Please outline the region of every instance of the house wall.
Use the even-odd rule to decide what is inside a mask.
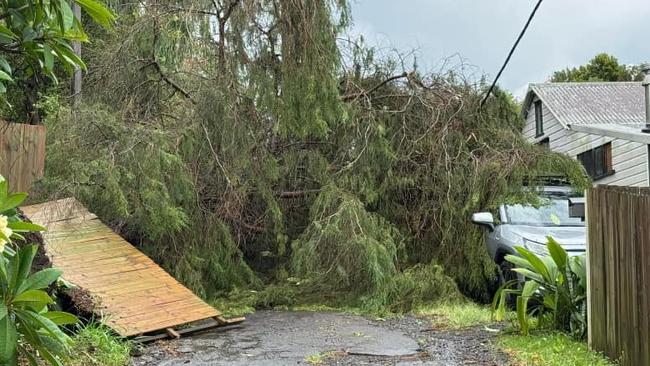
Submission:
[[[564,127],[553,115],[543,102],[542,102],[544,135],[536,137],[534,102],[537,98],[536,96],[529,108],[523,132],[524,136],[531,142],[536,143],[548,137],[550,150],[564,153],[574,158],[579,154],[588,150],[595,148],[608,142],[612,142],[612,162],[615,173],[610,176],[596,180],[593,184],[601,184],[625,186],[648,186],[648,149],[645,144],[614,138],[572,131]]]

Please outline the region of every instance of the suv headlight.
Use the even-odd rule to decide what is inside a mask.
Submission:
[[[524,247],[535,254],[539,256],[548,256],[549,254],[546,244],[531,240],[525,238],[523,239],[524,243]]]

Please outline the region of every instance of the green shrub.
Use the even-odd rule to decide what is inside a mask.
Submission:
[[[19,355],[29,361],[31,365],[38,365],[41,359],[52,365],[62,365],[61,358],[68,350],[69,338],[58,326],[77,323],[76,317],[64,312],[47,310],[49,305],[55,302],[44,290],[57,280],[62,272],[56,269],[50,268],[31,274],[32,263],[38,249],[37,245],[25,245],[20,248],[12,246],[14,240],[25,240],[21,233],[45,230],[41,226],[21,221],[16,209],[28,195],[24,193],[9,194],[7,181],[0,176],[0,248],[2,252],[0,256],[0,365],[17,365]]]
[[[525,277],[526,281],[520,286],[515,279],[503,285],[495,294],[493,305],[497,320],[502,320],[504,316],[508,297],[512,295],[516,296],[516,307],[518,322],[523,334],[528,334],[529,326],[528,316],[537,316],[539,326],[570,332],[575,338],[584,338],[587,330],[586,311],[586,271],[584,255],[569,257],[561,245],[549,236],[547,246],[550,256],[539,256],[524,248],[520,247],[515,248],[520,256],[507,255],[505,259],[516,265],[515,271]]]

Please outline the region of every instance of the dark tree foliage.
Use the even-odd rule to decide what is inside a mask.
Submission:
[[[579,186],[587,183],[573,160],[526,143],[519,132],[523,123],[509,96],[498,91],[483,109],[478,109],[483,86],[454,73],[428,74],[402,69],[395,60],[375,59],[372,51],[342,36],[349,22],[348,5],[344,0],[197,0],[153,1],[142,7],[115,1],[120,20],[114,32],[104,34],[87,52],[89,71],[83,103],[74,115],[65,108],[48,120],[49,157],[43,195],[73,193],[188,285],[208,298],[236,288],[258,288],[261,284],[294,285],[294,291],[371,307],[404,310],[424,300],[457,295],[453,278],[464,293],[485,300],[494,272],[478,230],[467,220],[474,211],[495,208],[503,199],[525,196],[520,184],[531,175],[554,172],[568,175]]]
[[[586,64],[578,67],[570,68],[554,72],[550,80],[553,82],[571,82],[608,81],[612,82],[617,81],[639,81],[643,79],[643,74],[640,65],[629,66],[627,65],[621,65],[616,57],[605,53],[602,53],[597,55]]]

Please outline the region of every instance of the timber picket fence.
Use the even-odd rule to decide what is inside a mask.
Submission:
[[[45,164],[45,127],[41,125],[33,125],[13,123],[8,123],[0,121],[0,174],[9,180],[9,186],[12,191],[17,192],[28,192],[31,188],[34,181],[43,176]]]
[[[600,186],[587,191],[588,249],[588,299],[589,343],[592,348],[603,353],[613,360],[618,360],[621,366],[631,366],[650,365],[650,188]]]

